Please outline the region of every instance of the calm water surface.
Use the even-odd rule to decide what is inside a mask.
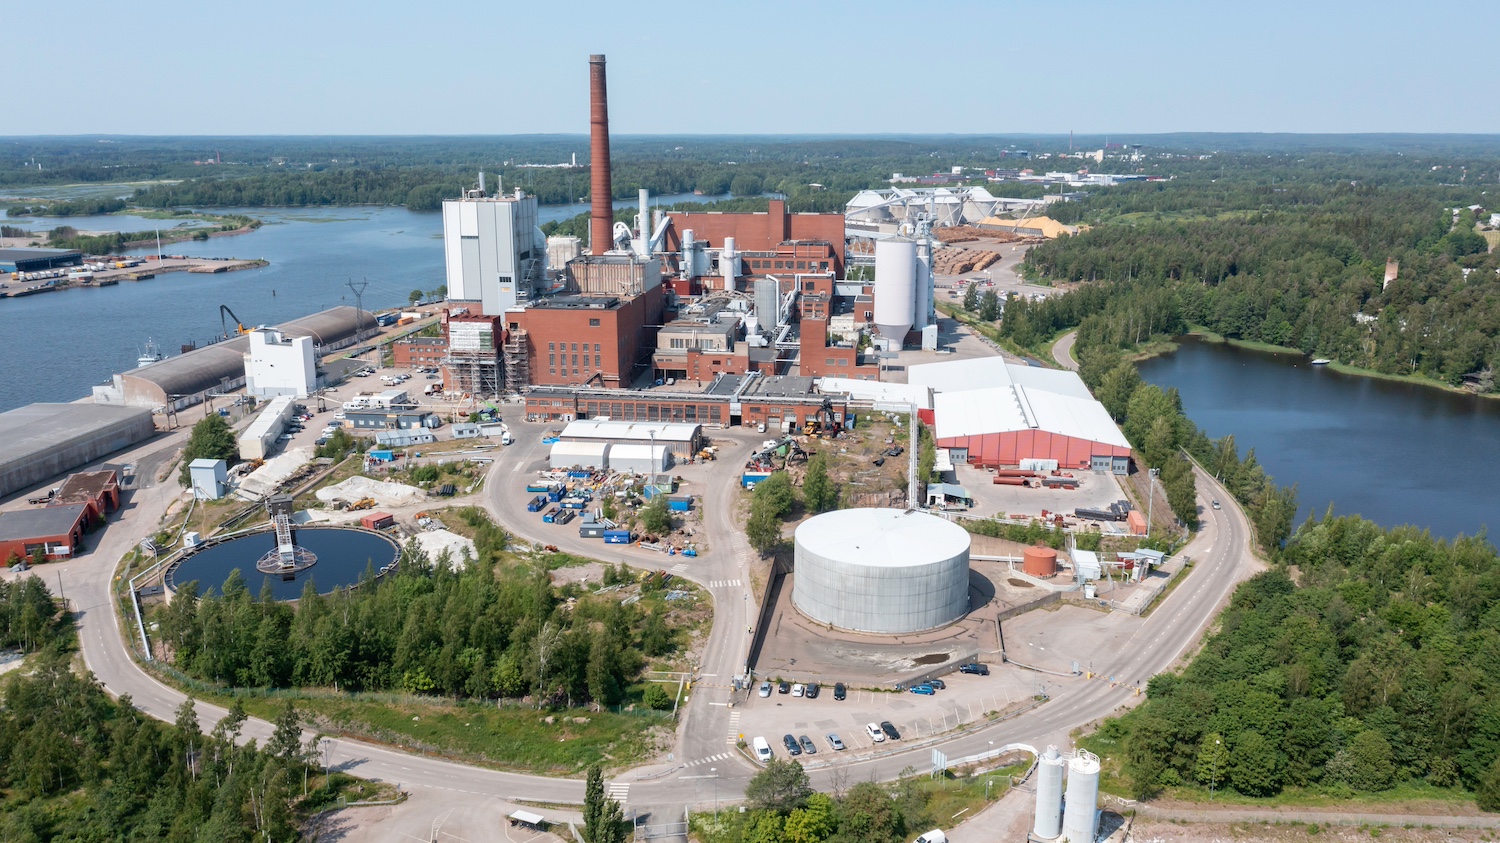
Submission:
[[[1252,446],[1259,461],[1278,483],[1299,485],[1300,521],[1315,512],[1321,515],[1331,503],[1339,514],[1358,514],[1386,526],[1414,524],[1444,536],[1471,535],[1488,526],[1500,526],[1500,494],[1493,467],[1500,463],[1500,402],[1408,384],[1353,376],[1314,366],[1300,355],[1274,355],[1187,339],[1175,353],[1144,362],[1139,369],[1148,382],[1179,389],[1187,415],[1212,438],[1233,433],[1243,455]]]

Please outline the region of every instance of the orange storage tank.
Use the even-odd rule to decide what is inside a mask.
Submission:
[[[1055,576],[1057,570],[1057,551],[1049,547],[1040,546],[1026,547],[1023,556],[1023,572],[1027,575],[1044,578]]]

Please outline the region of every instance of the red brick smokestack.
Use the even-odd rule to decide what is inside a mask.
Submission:
[[[590,249],[592,254],[600,255],[612,247],[613,216],[605,60],[605,55],[596,54],[589,57],[590,84],[591,164],[591,202]]]

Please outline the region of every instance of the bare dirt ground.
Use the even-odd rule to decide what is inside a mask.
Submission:
[[[1350,843],[1376,840],[1403,843],[1429,843],[1433,841],[1484,841],[1493,839],[1494,831],[1479,829],[1449,829],[1368,825],[1331,825],[1297,822],[1276,823],[1260,822],[1190,823],[1138,818],[1130,829],[1130,840],[1134,843],[1278,843]]]

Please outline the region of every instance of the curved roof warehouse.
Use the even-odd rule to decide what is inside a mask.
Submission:
[[[179,409],[201,402],[208,392],[239,388],[245,381],[245,356],[249,349],[249,339],[243,336],[200,348],[113,376],[113,383],[93,388],[95,403],[164,409],[170,401]],[[311,336],[318,344],[319,355],[357,343],[362,325],[366,331],[373,327],[373,317],[349,306],[339,306],[277,326],[278,330],[290,337]]]

